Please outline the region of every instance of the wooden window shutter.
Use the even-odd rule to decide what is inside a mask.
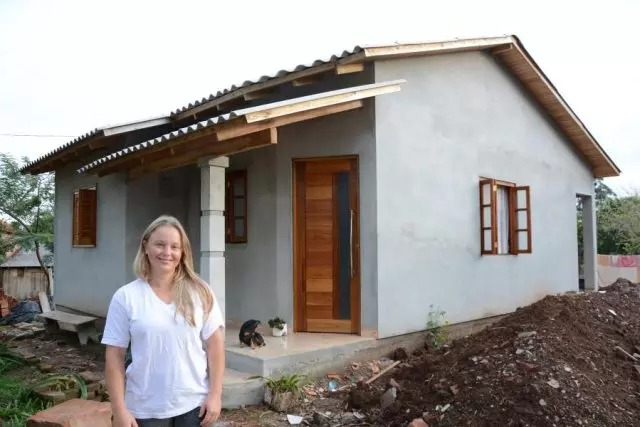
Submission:
[[[226,241],[229,243],[246,243],[248,239],[247,202],[248,198],[247,189],[247,174],[246,170],[236,170],[228,173],[226,177],[226,204],[225,208],[226,228]]]
[[[514,207],[514,216],[515,220],[512,227],[512,241],[515,248],[515,253],[532,253],[531,220],[530,186],[521,186],[515,188],[512,206]]]
[[[80,215],[79,202],[79,192],[74,190],[73,196],[73,200],[72,223],[72,246],[78,246],[80,238],[79,237],[79,219]]]
[[[87,189],[80,189],[75,192],[73,201],[74,205],[73,218],[73,246],[84,247],[96,247],[97,225],[97,197],[95,188],[89,188]]]
[[[480,202],[480,212],[481,254],[496,254],[498,244],[496,208],[496,182],[492,179],[484,179],[479,182]]]

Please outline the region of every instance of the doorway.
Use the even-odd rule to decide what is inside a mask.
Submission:
[[[295,160],[293,165],[294,179],[294,210],[294,331],[306,332],[360,333],[359,227],[358,160],[353,157]]]

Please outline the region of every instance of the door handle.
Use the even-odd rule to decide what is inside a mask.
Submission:
[[[350,208],[350,230],[349,228],[350,236],[350,277],[353,278],[354,276],[353,253],[354,249],[353,242],[353,228],[354,210]]]

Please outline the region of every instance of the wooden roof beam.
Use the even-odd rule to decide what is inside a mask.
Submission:
[[[336,67],[336,74],[339,75],[355,73],[358,73],[364,71],[364,63],[360,62],[360,63],[338,64]]]
[[[262,99],[267,97],[272,96],[277,92],[277,88],[270,88],[266,89],[258,90],[255,91],[246,93],[243,97],[245,102],[246,101],[250,101]]]
[[[263,147],[277,144],[277,128],[270,128],[260,132],[228,140],[223,142],[199,141],[192,144],[186,144],[186,149],[181,155],[169,157],[150,163],[146,163],[129,171],[128,176],[129,179],[136,179],[144,175],[182,167],[197,163],[198,159],[205,157],[216,157],[228,155]]]

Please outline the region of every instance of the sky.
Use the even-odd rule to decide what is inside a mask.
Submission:
[[[640,27],[636,22],[640,12],[640,2],[635,0],[581,1],[433,1],[325,0],[321,2],[273,1],[121,1],[0,0],[0,152],[34,159],[97,127],[162,115],[230,86],[333,55],[358,45],[441,40],[516,34],[574,111],[622,170],[622,176],[604,180],[620,194],[640,189],[640,123],[636,101],[640,98]]]

